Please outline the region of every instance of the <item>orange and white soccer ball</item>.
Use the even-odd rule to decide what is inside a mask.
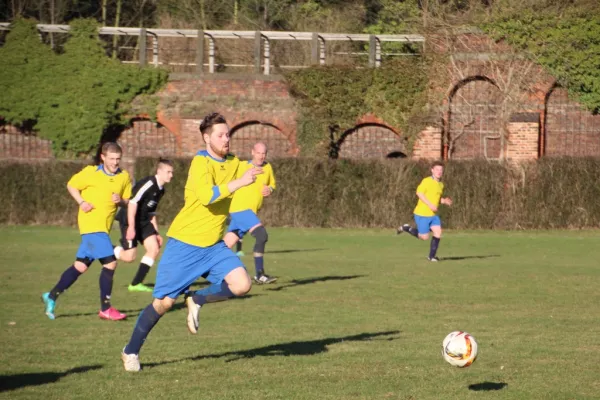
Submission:
[[[454,366],[462,368],[470,366],[476,359],[478,352],[478,346],[475,338],[466,332],[460,331],[453,331],[444,338],[442,348],[442,355],[447,362]]]

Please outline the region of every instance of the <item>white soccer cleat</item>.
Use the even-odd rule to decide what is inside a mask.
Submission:
[[[187,322],[188,330],[193,334],[197,334],[199,325],[199,313],[201,306],[194,302],[192,296],[186,297],[186,304],[188,309]]]
[[[122,352],[121,356],[125,370],[129,372],[138,372],[142,369],[141,368],[139,360],[139,356],[136,354],[127,354],[123,352]]]

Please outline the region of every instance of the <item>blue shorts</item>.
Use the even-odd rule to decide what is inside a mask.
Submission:
[[[430,231],[432,226],[441,226],[441,222],[440,217],[436,215],[431,217],[420,216],[415,214],[414,219],[416,223],[418,232],[420,234],[428,234]]]
[[[220,284],[228,273],[239,267],[245,267],[240,259],[221,241],[209,247],[201,247],[188,244],[173,238],[169,238],[161,259],[158,265],[153,297],[159,299],[169,297],[174,299],[195,281],[205,274],[208,281],[214,284]]]
[[[252,210],[248,209],[243,211],[231,213],[230,215],[231,221],[227,230],[227,232],[235,232],[240,239],[253,227],[257,225],[261,224],[261,222],[256,214]]]
[[[85,234],[81,235],[81,243],[77,251],[76,256],[77,259],[89,265],[96,259],[100,260],[104,264],[106,264],[116,260],[112,244],[109,235],[103,232]]]

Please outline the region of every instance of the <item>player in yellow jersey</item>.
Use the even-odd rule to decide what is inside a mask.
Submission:
[[[68,192],[79,205],[78,224],[81,237],[81,243],[76,255],[76,261],[62,275],[55,287],[42,295],[42,299],[45,304],[45,313],[51,320],[55,319],[54,311],[56,301],[59,295],[71,286],[88,268],[96,258],[103,266],[99,279],[101,302],[100,318],[110,320],[120,320],[126,318],[125,314],[121,313],[111,306],[110,299],[113,283],[113,277],[117,264],[109,236],[109,232],[119,205],[126,207],[131,193],[131,181],[128,173],[119,168],[122,152],[121,147],[117,143],[109,142],[102,146],[101,158],[102,164],[95,166],[88,166],[71,178],[67,185]]]
[[[206,144],[206,150],[197,152],[190,166],[184,194],[184,205],[176,217],[167,233],[168,240],[158,267],[153,295],[154,299],[139,315],[130,340],[123,350],[121,357],[126,371],[140,371],[139,352],[148,335],[158,321],[173,305],[177,297],[197,279],[203,275],[212,285],[190,294],[185,300],[188,307],[187,323],[191,333],[197,333],[199,312],[201,305],[247,294],[251,287],[252,283],[242,262],[225,244],[222,239],[231,200],[231,194],[243,187],[251,184],[262,171],[258,168],[251,168],[238,178],[239,159],[229,153],[230,132],[224,117],[216,112],[205,117],[200,124],[200,131]]]
[[[423,179],[417,189],[416,193],[419,200],[414,210],[414,217],[417,227],[416,229],[406,224],[396,230],[398,234],[406,232],[422,240],[428,240],[430,230],[432,235],[428,260],[435,262],[440,261],[436,255],[442,235],[441,220],[437,214],[440,203],[451,207],[452,201],[450,197],[441,197],[445,186],[441,181],[444,170],[444,166],[442,162],[434,162],[431,168],[431,176]]]
[[[233,197],[230,208],[230,215],[231,221],[224,239],[226,245],[231,249],[248,231],[255,239],[254,253],[255,271],[254,281],[259,284],[267,284],[275,282],[277,278],[265,274],[264,265],[264,258],[265,246],[268,240],[268,234],[257,215],[263,203],[263,198],[271,195],[276,187],[276,182],[272,167],[266,160],[267,148],[264,143],[256,143],[252,150],[252,160],[241,162],[240,171],[242,172],[253,167],[262,167],[263,174],[259,175],[254,183],[238,190]]]

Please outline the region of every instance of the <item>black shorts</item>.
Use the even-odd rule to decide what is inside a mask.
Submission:
[[[121,238],[120,243],[124,250],[132,249],[137,247],[137,243],[143,243],[144,240],[153,235],[158,235],[158,233],[151,222],[140,226],[137,226],[135,239],[129,242],[126,238],[126,234],[128,225],[124,224],[120,224],[121,234]]]

